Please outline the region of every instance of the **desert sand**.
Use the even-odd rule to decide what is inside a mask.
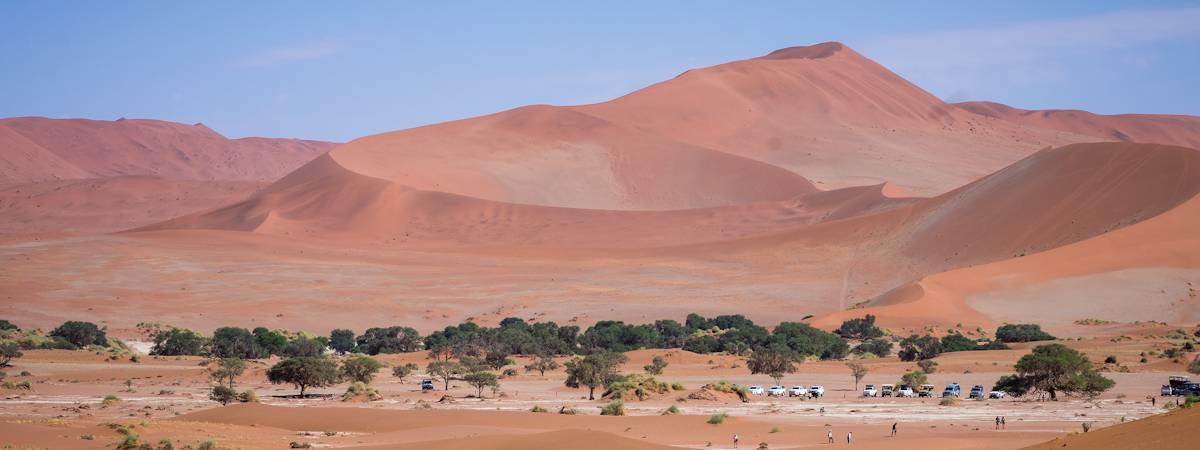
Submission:
[[[576,106],[533,105],[478,117],[364,137],[342,145],[286,139],[227,139],[205,126],[143,120],[96,121],[26,118],[0,119],[0,319],[46,330],[72,318],[94,321],[122,340],[142,340],[135,325],[149,320],[208,333],[220,326],[269,327],[327,335],[331,329],[403,325],[427,332],[467,320],[490,326],[509,316],[585,327],[601,319],[642,323],[700,315],[742,314],[764,325],[800,320],[831,331],[844,320],[872,313],[892,334],[961,332],[972,337],[1007,322],[1038,323],[1096,361],[1114,354],[1130,371],[1109,373],[1118,387],[1097,399],[1048,403],[1008,399],[942,407],[927,399],[860,399],[842,361],[808,362],[784,383],[826,384],[831,394],[819,400],[677,401],[677,394],[628,404],[628,417],[599,417],[598,405],[562,385],[562,372],[505,378],[502,398],[468,399],[468,386],[451,387],[454,403],[391,379],[377,381],[385,400],[368,403],[286,399],[293,389],[264,382],[265,362],[253,364],[241,383],[263,395],[263,403],[220,407],[205,398],[210,387],[197,358],[145,358],[139,364],[84,352],[30,350],[8,374],[29,370],[32,391],[4,392],[0,407],[0,446],[103,449],[120,438],[107,423],[132,424],[151,443],[166,437],[190,446],[209,438],[231,448],[285,448],[294,441],[335,448],[729,448],[736,432],[743,447],[800,448],[823,446],[825,430],[854,431],[857,444],[869,448],[1022,448],[1076,432],[1086,422],[1098,428],[1045,445],[1122,447],[1140,433],[1159,433],[1195,416],[1147,403],[1167,376],[1184,372],[1184,363],[1140,355],[1174,345],[1164,335],[1200,321],[1200,119],[1191,116],[1099,115],[1078,111],[1026,111],[991,103],[948,104],[840,43],[824,43],[693,70],[610,101]],[[762,384],[738,357],[645,349],[629,354],[633,373],[654,355],[670,353],[665,378],[693,389],[718,380]],[[1019,343],[1011,350],[946,354],[932,382],[990,385],[1033,346]],[[873,383],[893,382],[914,366],[892,357],[867,360]],[[387,363],[426,361],[424,353],[383,356]],[[1015,418],[1006,431],[988,427],[997,414]],[[704,422],[719,411],[733,416],[719,427]],[[554,414],[564,404],[580,408],[578,416]],[[886,429],[899,421],[902,433],[888,438]],[[124,399],[101,407],[107,393]],[[341,394],[343,384],[319,392]],[[674,404],[679,415],[659,415]]]

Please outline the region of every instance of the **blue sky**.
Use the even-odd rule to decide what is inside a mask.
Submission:
[[[108,119],[131,117],[205,123],[229,137],[270,136],[339,140],[497,111],[531,103],[572,104],[606,100],[689,69],[757,56],[778,48],[834,40],[843,42],[946,100],[989,99],[1027,108],[1081,108],[1103,113],[1140,112],[1200,114],[1200,25],[1200,1],[1039,1],[745,2],[685,1],[525,2],[323,2],[311,1],[99,2],[81,1],[3,2],[0,13],[0,117],[30,115]]]

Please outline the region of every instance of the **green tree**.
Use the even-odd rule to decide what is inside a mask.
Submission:
[[[753,374],[766,374],[775,380],[776,384],[780,384],[785,374],[794,373],[798,370],[797,364],[801,359],[800,354],[785,346],[778,343],[771,346],[755,350],[747,362],[747,366]]]
[[[208,339],[188,329],[171,327],[167,329],[160,329],[154,332],[152,337],[153,343],[150,354],[164,356],[193,355],[202,355],[208,344]]]
[[[214,401],[221,403],[223,405],[233,402],[238,400],[238,393],[232,388],[223,385],[219,385],[213,387],[210,393],[209,398]]]
[[[285,357],[321,357],[325,355],[326,344],[323,339],[300,336],[293,339],[285,346],[280,354]]]
[[[651,375],[661,375],[663,371],[668,365],[664,358],[660,355],[655,355],[652,359],[651,363],[643,367],[646,372]]]
[[[784,322],[776,326],[769,339],[770,345],[780,344],[784,345],[800,356],[816,356],[823,360],[844,358],[849,352],[849,346],[844,339],[834,334],[816,328],[804,323]]]
[[[209,362],[209,373],[211,378],[220,383],[225,383],[231,388],[234,386],[236,378],[240,376],[244,373],[246,366],[246,361],[238,358],[222,358]]]
[[[460,374],[464,373],[464,369],[463,365],[455,361],[433,361],[427,365],[426,372],[436,380],[440,380],[444,385],[444,390],[448,390],[450,381]]]
[[[18,344],[14,342],[12,343],[0,343],[0,367],[6,367],[10,366],[12,360],[22,357],[23,355]]]
[[[415,372],[419,368],[417,364],[413,363],[405,363],[407,364],[399,365],[393,367],[392,374],[394,377],[398,378],[401,383],[403,383],[405,378]]]
[[[419,334],[414,328],[395,326],[384,328],[370,328],[357,338],[357,346],[359,350],[370,355],[414,352],[420,350],[422,342]]]
[[[869,339],[854,347],[853,352],[857,354],[873,354],[879,357],[886,357],[891,353],[893,346],[892,342],[886,339]]]
[[[1187,368],[1188,372],[1194,374],[1200,374],[1200,354],[1194,358]]]
[[[937,337],[929,335],[922,336],[912,335],[903,339],[900,344],[901,348],[899,356],[902,361],[911,361],[929,359],[935,358],[943,352],[941,342]]]
[[[1052,340],[1057,338],[1041,330],[1040,326],[1035,324],[1006,324],[999,327],[996,332],[996,339],[1002,342],[1010,343],[1017,342],[1026,342]]]
[[[514,364],[514,361],[508,357],[508,353],[498,350],[488,351],[484,360],[485,365],[493,370],[499,370],[508,365]]]
[[[1022,357],[1014,367],[1017,373],[1012,376],[1002,377],[996,385],[1015,395],[1021,395],[1028,392],[1043,392],[1049,395],[1051,400],[1057,400],[1057,394],[1095,396],[1112,387],[1116,383],[1096,372],[1086,357],[1077,351],[1060,344],[1039,345],[1030,353]]]
[[[352,356],[343,361],[341,369],[345,378],[367,384],[371,383],[375,375],[383,365],[378,361],[367,356]]]
[[[17,326],[8,320],[0,319],[0,331],[7,331],[20,330]]]
[[[489,372],[472,372],[463,376],[463,380],[477,389],[477,397],[482,398],[482,393],[485,388],[491,387],[495,389],[499,387],[498,378],[496,374]]]
[[[539,371],[540,375],[544,376],[546,371],[558,369],[559,365],[550,354],[540,354],[534,357],[536,358],[524,367],[527,372]]]
[[[104,331],[93,323],[76,321],[67,321],[57,328],[51,331],[50,336],[61,338],[78,348],[86,347],[92,345],[107,346],[107,337]]]
[[[344,329],[336,329],[331,332],[329,344],[329,347],[340,354],[345,354],[354,351],[356,344],[355,335],[352,330]]]
[[[595,400],[594,392],[597,387],[603,386],[617,376],[620,365],[627,361],[627,357],[620,353],[600,351],[581,358],[577,357],[565,363],[567,377],[564,382],[567,387],[578,388],[585,386],[589,389],[589,400]]]
[[[332,385],[339,381],[340,374],[336,363],[326,358],[310,357],[299,357],[286,359],[276,364],[267,371],[268,380],[274,384],[292,384],[300,390],[300,397],[304,398],[307,387],[322,387]]]
[[[270,330],[264,327],[256,327],[252,333],[262,358],[271,355],[281,355],[288,343],[288,338],[283,333]]]
[[[859,384],[868,372],[868,370],[862,363],[855,361],[851,361],[846,364],[850,370],[855,380],[855,390],[857,390]]]
[[[875,326],[876,317],[867,313],[864,318],[857,318],[844,321],[835,333],[845,338],[862,340],[882,337],[884,333],[882,330]]]
[[[231,327],[223,327],[215,330],[211,342],[211,353],[213,357],[222,358],[255,359],[268,357],[270,353],[266,352],[259,343],[255,335],[243,328]]]
[[[914,371],[905,373],[900,380],[900,384],[909,386],[916,390],[922,385],[928,383],[928,378],[926,373],[918,370],[919,371]]]
[[[924,373],[929,374],[935,373],[938,365],[937,361],[929,360],[921,360],[916,363]]]

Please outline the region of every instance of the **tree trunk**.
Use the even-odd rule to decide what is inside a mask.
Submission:
[[[594,400],[594,394],[595,386],[589,386],[589,400]]]
[[[306,385],[302,384],[300,386],[299,384],[300,390],[300,397],[302,400],[305,396],[305,393]]]
[[[449,377],[445,377],[444,380],[444,391],[448,391],[448,387],[450,379]]]

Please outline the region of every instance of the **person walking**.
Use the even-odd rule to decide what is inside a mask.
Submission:
[[[1006,418],[1005,416],[1001,416],[1001,420],[1000,425],[1001,425],[1001,429],[1006,429]]]
[[[891,428],[891,436],[894,437],[897,435],[897,423],[893,423],[892,427]]]
[[[1001,421],[1000,416],[996,416],[995,419],[995,429],[999,430]]]
[[[732,438],[733,440],[734,448],[738,448],[739,438],[738,434],[735,433]]]
[[[827,443],[832,444],[834,444],[834,437],[833,433],[831,429],[827,430]]]
[[[847,432],[847,444],[852,444],[853,436],[852,432]]]

